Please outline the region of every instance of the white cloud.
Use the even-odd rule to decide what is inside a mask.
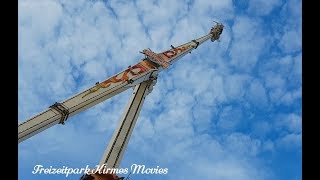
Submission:
[[[55,32],[55,28],[58,26],[63,14],[61,5],[55,1],[49,0],[36,2],[32,1],[21,1],[18,5],[18,10],[19,8],[18,14],[19,24],[28,28],[32,34],[32,41],[35,41],[41,45],[45,44],[45,43],[51,41],[53,37]],[[50,11],[45,11],[45,9],[49,9],[50,7]]]
[[[249,76],[244,74],[233,74],[235,75],[231,75],[227,76],[225,81],[224,88],[225,93],[229,100],[237,100],[241,99],[245,95],[246,89],[246,88],[248,85],[249,80]]]
[[[195,131],[198,133],[205,132],[203,131],[209,132],[212,127],[212,122],[211,124],[212,119],[215,114],[216,110],[217,111],[215,107],[208,107],[198,104],[199,105],[195,105],[192,111],[193,113],[193,117],[194,119],[193,124],[195,127]]]
[[[233,42],[231,46],[230,53],[231,59],[231,64],[238,69],[246,72],[250,72],[255,66],[259,56],[262,51],[267,48],[267,44],[268,34],[263,33],[260,22],[256,19],[245,16],[240,16],[235,18],[234,24],[232,28],[233,35]]]
[[[300,30],[291,29],[284,33],[280,41],[279,45],[285,52],[290,53],[294,52],[299,51],[301,50],[302,42],[302,37],[299,31]]]
[[[300,149],[302,144],[302,135],[300,134],[288,134],[283,137],[277,140],[279,141],[276,142],[278,147],[283,148],[290,150],[295,149]]]
[[[282,128],[287,131],[291,133],[301,133],[302,129],[302,120],[301,116],[300,116],[296,114],[291,113],[289,114],[281,115],[278,117],[277,124],[276,122],[277,127]]]
[[[264,151],[269,151],[273,152],[275,148],[275,145],[273,141],[269,140],[268,140],[263,143],[263,147],[262,147]]]
[[[161,132],[164,138],[165,137],[175,137],[177,141],[193,135],[193,130],[191,122],[192,120],[190,112],[190,109],[186,107],[181,107],[183,108],[176,108],[168,111],[159,115],[155,123],[155,128],[157,132]],[[175,128],[175,130],[174,131],[170,128]]]
[[[254,158],[261,147],[260,141],[249,137],[243,134],[236,133],[226,136],[222,139],[218,140],[206,135],[189,136],[183,140],[177,141],[173,138],[163,139],[156,136],[161,136],[159,131],[154,134],[154,139],[146,140],[139,142],[139,149],[135,153],[136,156],[146,151],[148,152],[152,150],[155,154],[143,154],[145,158],[151,157],[159,164],[168,164],[169,172],[176,172],[179,174],[179,178],[188,179],[200,178],[225,179],[249,179],[264,179],[272,174],[264,167],[259,164]],[[128,145],[138,146],[136,139],[134,137],[134,141]],[[140,131],[144,130],[139,128],[133,133],[140,136]],[[127,154],[129,159],[135,159],[132,152]],[[165,145],[164,152],[159,152],[159,148]],[[171,128],[170,131],[176,131],[176,128]],[[176,179],[172,176],[169,176],[168,179]],[[164,158],[159,154],[165,154],[166,158]],[[189,169],[193,173],[186,174]],[[180,162],[178,167],[174,162]]]
[[[254,139],[247,135],[240,133],[233,133],[229,135],[224,137],[224,143],[226,148],[233,153],[238,154],[240,158],[243,155],[245,155],[244,158],[248,156],[256,156],[261,150],[261,141],[257,139]]]
[[[253,123],[253,131],[252,129],[253,134],[263,138],[267,136],[269,132],[270,133],[272,129],[272,128],[271,124],[266,120],[262,121],[258,121]]]
[[[263,76],[266,89],[269,90],[268,93],[270,100],[273,104],[278,105],[282,104],[283,105],[290,106],[295,101],[301,99],[302,72],[301,62],[302,64],[301,54],[294,57],[290,55],[284,56],[285,57],[274,58],[264,64],[261,68],[260,75]]]
[[[230,106],[228,106],[224,108],[220,114],[219,119],[217,123],[217,127],[222,130],[231,131],[232,131],[236,130],[239,125],[240,122],[243,117],[243,114],[241,109]]]
[[[297,100],[299,100],[301,104],[302,100],[301,102],[302,93],[302,89],[300,86],[300,88],[287,92],[279,99],[280,101],[278,102],[282,102],[285,105],[289,106]]]
[[[302,55],[301,53],[299,54],[295,57],[294,58],[293,63],[294,61],[293,70],[293,75],[292,79],[290,79],[291,81],[295,79],[296,79],[297,85],[298,83],[301,87],[302,79]]]
[[[285,118],[285,123],[289,125],[288,126],[289,130],[295,133],[300,133],[302,130],[302,118],[299,116],[295,114],[289,114],[287,118],[286,120]]]
[[[283,26],[282,36],[279,42],[279,47],[286,53],[293,53],[301,51],[302,45],[302,4],[300,0],[292,0],[287,2],[287,3],[283,5],[281,13],[289,17],[283,20],[287,22],[286,23],[284,27]]]
[[[139,117],[140,125],[141,126],[137,126],[140,128],[139,132],[141,132],[141,136],[147,139],[152,139],[155,133],[155,129],[153,124],[152,124],[150,119],[145,117],[141,117],[140,119]]]
[[[195,16],[194,18],[198,17],[207,16],[209,15],[214,20],[220,21],[230,19],[234,17],[234,15],[233,2],[230,0],[221,1],[217,0],[208,1],[204,0],[194,1],[194,5],[192,10],[195,11]],[[200,21],[202,20],[200,19],[199,19]]]
[[[267,1],[261,0],[250,0],[249,3],[248,11],[258,15],[267,15],[272,12],[272,10],[280,5],[281,5],[281,0],[271,0]]]
[[[268,98],[267,98],[265,89],[263,85],[260,81],[256,80],[255,80],[251,82],[247,96],[248,100],[255,106],[260,108],[264,108],[267,107],[268,103]]]
[[[269,74],[265,74],[264,80],[265,78],[265,84],[267,88],[276,88],[283,89],[286,84],[286,81],[284,77],[282,77],[282,74],[271,72],[267,73]]]
[[[193,168],[196,172],[199,172],[199,174],[191,173],[187,175],[184,175],[183,179],[193,179],[197,178],[204,179],[208,178],[213,179],[231,180],[232,179],[246,180],[255,179],[265,179],[266,176],[270,176],[271,175],[266,175],[266,172],[263,172],[256,168],[255,168],[247,162],[243,162],[236,160],[228,160],[220,162],[220,161],[213,164],[210,161],[206,160],[199,162],[201,160],[195,160],[196,164],[198,164],[201,166],[193,166],[189,168]]]
[[[298,18],[300,21],[302,17],[302,1],[300,0],[290,0],[286,2],[287,3],[283,5],[282,9],[282,13],[287,13],[290,15],[287,17],[291,18],[292,21],[294,19],[297,20],[296,18]]]

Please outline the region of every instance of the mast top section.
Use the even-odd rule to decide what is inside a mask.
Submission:
[[[197,39],[192,40],[189,42],[176,47],[175,47],[171,45],[171,49],[169,49],[165,51],[160,53],[156,53],[154,52],[150,49],[144,49],[141,53],[145,55],[147,59],[155,63],[159,68],[158,70],[160,71],[167,68],[175,61],[179,59],[188,53],[191,53],[192,50],[197,48],[200,45],[206,41],[210,39],[211,39],[212,42],[216,40],[218,41],[223,31],[224,25],[221,23],[213,21],[217,24],[209,30],[211,31],[206,35]]]

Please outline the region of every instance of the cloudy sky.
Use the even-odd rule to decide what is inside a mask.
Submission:
[[[172,0],[135,0],[131,1],[119,0],[18,0],[18,117],[21,122],[42,111],[54,103],[61,101],[92,86],[95,82],[103,80],[139,61],[144,56],[138,52],[148,47],[157,53],[170,49],[170,45],[176,46],[207,34],[214,24],[213,20],[222,22],[226,26],[219,42],[206,42],[195,50],[161,73],[152,93],[148,95],[120,167],[127,168],[134,164],[143,164],[151,168],[159,166],[169,170],[167,175],[132,175],[130,179],[167,179],[268,180],[301,180],[301,153],[302,120],[301,116],[302,52],[301,42],[302,26],[301,0]],[[40,164],[44,166],[81,168],[87,165],[93,167],[99,162],[131,94],[129,90],[77,115],[70,118],[64,126],[57,125],[19,144],[18,149],[18,175],[21,180],[66,179],[65,175],[33,175],[32,171],[35,165]],[[73,180],[79,179],[79,174],[67,177]]]

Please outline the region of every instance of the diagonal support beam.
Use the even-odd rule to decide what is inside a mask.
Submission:
[[[99,164],[100,166],[105,165],[106,168],[118,168],[132,133],[138,117],[145,98],[148,93],[152,90],[152,88],[156,81],[149,80],[135,86],[134,91],[125,110],[115,131],[101,160]]]

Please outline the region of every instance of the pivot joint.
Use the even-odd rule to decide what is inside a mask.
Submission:
[[[61,118],[59,122],[59,124],[60,124],[64,125],[70,113],[69,114],[69,110],[62,104],[57,102],[55,103],[49,107],[53,109],[54,109],[60,113],[61,114]]]
[[[198,45],[199,47],[199,42],[195,40],[192,40],[192,42],[196,43],[195,49],[197,49]]]

